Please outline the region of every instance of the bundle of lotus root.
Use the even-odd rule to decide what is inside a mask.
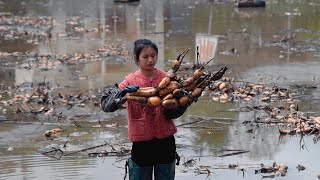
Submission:
[[[205,71],[204,67],[213,59],[209,60],[206,64],[198,64],[191,77],[186,78],[178,77],[176,73],[179,69],[183,59],[186,54],[188,53],[189,49],[185,49],[182,53],[177,56],[177,58],[173,61],[171,70],[168,71],[166,77],[164,77],[157,87],[151,87],[141,88],[137,91],[133,93],[128,93],[125,97],[129,100],[138,101],[142,103],[146,103],[150,106],[159,106],[161,105],[168,109],[173,109],[179,105],[189,106],[192,102],[196,102],[201,95],[204,89],[210,84],[214,81],[219,80],[223,76],[227,69],[227,67],[225,66],[215,73],[209,73]]]

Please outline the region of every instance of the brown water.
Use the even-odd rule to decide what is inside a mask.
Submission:
[[[171,60],[185,48],[190,46],[191,50],[186,58],[185,62],[193,62],[194,57],[195,35],[199,33],[219,36],[219,45],[217,55],[213,65],[207,68],[215,70],[224,65],[230,67],[227,76],[236,77],[238,81],[260,82],[288,87],[294,85],[316,85],[315,89],[307,89],[303,91],[300,108],[311,113],[319,114],[319,103],[320,95],[318,83],[320,83],[319,63],[320,51],[320,3],[315,0],[301,1],[297,0],[285,1],[268,0],[266,8],[239,9],[234,7],[233,2],[229,1],[218,2],[201,0],[197,1],[186,0],[164,1],[148,0],[132,3],[116,3],[104,0],[38,0],[31,3],[20,1],[4,1],[0,2],[0,11],[9,12],[18,17],[49,17],[48,24],[39,27],[29,26],[13,26],[15,30],[46,34],[51,24],[55,24],[51,31],[53,35],[49,43],[42,35],[36,43],[21,39],[1,36],[0,52],[22,52],[24,56],[1,56],[0,73],[1,91],[14,84],[23,88],[32,82],[37,83],[42,82],[45,76],[52,89],[71,94],[77,94],[82,90],[91,95],[99,96],[101,87],[119,82],[129,73],[137,69],[129,56],[114,57],[108,56],[93,58],[86,58],[80,63],[57,63],[57,59],[63,55],[78,53],[97,54],[97,49],[114,44],[124,46],[124,49],[131,51],[133,41],[138,38],[150,38],[159,45],[159,58],[158,67],[167,70]],[[225,103],[215,102],[208,99],[202,99],[190,107],[182,117],[176,120],[177,125],[203,118],[208,120],[198,125],[218,129],[196,129],[179,127],[176,136],[178,152],[182,157],[182,163],[193,158],[197,164],[193,167],[177,166],[176,179],[262,179],[261,175],[253,173],[255,169],[259,169],[261,164],[270,165],[275,161],[285,163],[289,167],[287,175],[281,179],[316,179],[320,173],[319,156],[320,146],[313,141],[314,136],[291,136],[279,137],[278,128],[262,126],[252,133],[246,133],[253,127],[242,125],[243,120],[251,120],[260,115],[259,112],[232,112],[226,111],[247,104]],[[63,144],[68,139],[67,150],[74,150],[107,143],[130,147],[127,137],[126,113],[123,109],[115,113],[102,113],[98,107],[74,107],[68,110],[62,108],[56,110],[66,116],[61,122],[53,118],[40,116],[44,124],[29,117],[13,114],[14,108],[0,105],[0,179],[124,179],[124,158],[108,157],[89,157],[84,153],[74,156],[62,156],[58,153],[51,157],[40,154],[41,149],[50,147],[43,137],[45,130],[59,126],[63,127],[63,134],[53,141],[49,141],[51,145]],[[41,55],[50,55],[54,66],[43,68],[43,61],[35,58],[34,53]],[[206,164],[215,173],[207,178],[207,174],[196,174],[195,167]],[[218,157],[231,152],[222,149],[245,150],[250,152],[232,156]],[[228,164],[238,164],[246,171],[228,170]],[[286,43],[279,43],[285,34],[295,37]],[[76,115],[81,127],[77,127],[68,117]],[[117,129],[103,126],[116,122],[120,125]],[[299,163],[307,169],[300,172],[295,168]],[[99,128],[93,127],[100,119],[103,127]],[[2,22],[0,28],[8,25]],[[83,32],[75,27],[87,30]],[[236,51],[229,53],[233,47]]]

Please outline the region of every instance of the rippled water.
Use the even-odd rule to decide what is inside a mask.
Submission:
[[[320,23],[319,18],[320,4],[315,0],[291,0],[284,1],[268,0],[266,8],[237,9],[231,1],[220,2],[200,0],[196,1],[177,0],[173,1],[142,0],[134,3],[115,3],[111,1],[97,0],[93,1],[85,0],[40,0],[29,3],[21,1],[1,1],[0,6],[1,11],[10,12],[18,16],[32,17],[37,16],[52,17],[54,24],[52,31],[54,36],[50,42],[29,43],[19,40],[1,40],[0,52],[25,52],[56,56],[65,54],[84,53],[96,53],[98,49],[111,44],[120,44],[130,51],[133,41],[138,38],[150,38],[159,45],[159,58],[158,67],[167,70],[172,59],[187,46],[192,50],[187,56],[185,62],[192,63],[195,58],[194,46],[196,33],[215,35],[219,37],[218,51],[213,65],[207,68],[215,70],[224,65],[229,66],[228,76],[236,76],[238,81],[264,82],[270,85],[275,84],[288,87],[294,85],[316,85],[315,89],[304,90],[304,94],[311,99],[303,99],[299,104],[302,109],[318,114],[319,110],[319,89],[320,75],[319,50]],[[275,161],[285,163],[289,167],[287,175],[282,179],[316,179],[320,173],[319,158],[319,146],[313,140],[313,136],[279,136],[277,127],[267,127],[263,125],[252,133],[246,133],[253,127],[243,125],[242,121],[251,120],[260,114],[253,112],[230,112],[225,110],[235,109],[237,104],[216,102],[203,99],[190,107],[184,116],[175,121],[177,125],[203,118],[208,120],[198,125],[216,129],[198,129],[179,127],[176,139],[182,163],[193,158],[198,165],[207,165],[215,173],[207,178],[207,174],[197,174],[193,167],[187,169],[181,165],[177,166],[176,179],[262,179],[261,175],[253,173],[263,165],[271,165]],[[66,110],[65,114],[90,115],[80,120],[81,128],[74,126],[72,119],[59,122],[49,119],[42,126],[38,121],[27,119],[16,121],[18,115],[0,112],[0,117],[6,116],[7,120],[0,120],[0,179],[124,179],[124,158],[108,157],[88,157],[85,152],[76,156],[60,156],[56,154],[52,157],[41,155],[40,150],[51,146],[43,139],[43,133],[48,129],[62,125],[64,132],[51,145],[62,144],[68,139],[67,148],[71,150],[99,145],[105,143],[124,145],[130,147],[127,137],[126,114],[124,110],[109,114],[101,112],[98,108],[85,108],[74,107],[71,112]],[[73,64],[57,64],[53,69],[45,70],[38,66],[28,69],[29,64],[37,60],[3,56],[1,60],[0,80],[5,85],[22,85],[26,82],[42,82],[44,77],[52,85],[59,82],[64,92],[78,93],[81,89],[99,95],[99,88],[119,82],[129,73],[137,69],[129,56],[121,58],[105,57],[93,62],[89,61]],[[106,127],[95,128],[98,119],[102,121],[103,125],[117,122],[120,127],[116,129]],[[88,29],[86,33],[73,31],[74,27],[69,22],[76,18],[78,28]],[[231,152],[226,150],[244,150],[249,152],[231,156],[218,157]],[[239,164],[245,171],[228,169],[229,164]],[[285,34],[295,37],[286,43],[280,43]],[[299,164],[305,166],[307,170],[300,172],[295,168]],[[35,28],[34,32],[43,32],[41,28]],[[94,28],[101,29],[97,33]]]

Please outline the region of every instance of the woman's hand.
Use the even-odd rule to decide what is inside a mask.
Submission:
[[[129,93],[136,92],[139,88],[139,86],[134,85],[130,86],[126,86],[121,92],[121,94],[120,92],[118,98],[124,97],[127,93]]]

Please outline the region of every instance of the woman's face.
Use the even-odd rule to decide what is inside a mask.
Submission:
[[[140,69],[150,71],[148,70],[153,70],[155,65],[156,65],[157,59],[157,55],[155,50],[151,47],[146,47],[144,48],[143,48],[138,58],[138,64],[140,68]]]

